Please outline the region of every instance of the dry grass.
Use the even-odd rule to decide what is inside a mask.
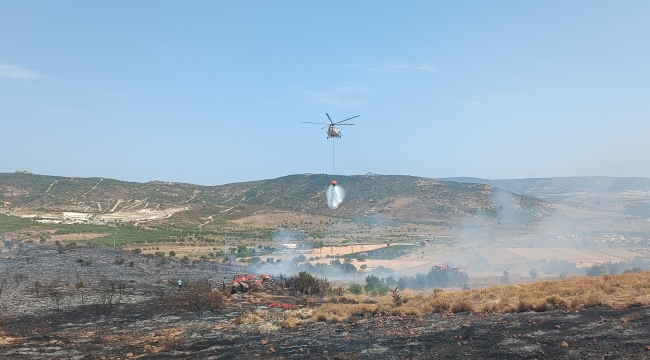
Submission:
[[[312,321],[323,321],[342,322],[357,317],[380,315],[422,315],[436,313],[459,313],[466,312],[483,314],[534,311],[540,312],[558,309],[581,309],[586,307],[603,306],[615,308],[627,308],[641,306],[650,306],[650,272],[615,275],[606,275],[598,277],[586,277],[563,280],[538,282],[517,285],[497,286],[474,290],[428,293],[406,291],[401,294],[405,304],[396,307],[389,295],[376,298],[376,303],[364,303],[361,296],[347,296],[332,299],[332,303],[326,304],[317,309],[312,316]]]
[[[263,320],[259,315],[252,313],[246,313],[230,321],[231,324],[238,325],[242,325],[255,323],[262,322]]]
[[[19,343],[24,341],[24,339],[19,337],[15,337],[9,336],[5,333],[4,332],[0,332],[0,346],[7,346],[15,343]]]
[[[332,303],[351,304],[371,303],[375,303],[378,301],[373,298],[366,295],[360,295],[347,293],[343,295],[331,297],[328,302]]]
[[[300,309],[279,311],[272,309],[257,309],[252,312],[244,313],[241,316],[230,321],[232,325],[260,324],[256,327],[261,331],[274,331],[281,328],[294,327],[298,326],[306,320],[311,318],[314,311],[314,309],[308,308],[302,308]]]
[[[285,328],[290,327],[290,328],[295,327],[301,322],[300,320],[293,317],[288,317],[281,323],[281,327]]]

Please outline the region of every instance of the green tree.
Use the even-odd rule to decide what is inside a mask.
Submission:
[[[362,294],[363,290],[363,289],[362,285],[356,283],[349,285],[349,290],[351,293],[359,295]]]

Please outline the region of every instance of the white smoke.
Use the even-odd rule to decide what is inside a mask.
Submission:
[[[336,186],[330,185],[326,191],[327,201],[328,206],[332,209],[336,209],[343,201],[345,197],[345,190],[339,185]]]

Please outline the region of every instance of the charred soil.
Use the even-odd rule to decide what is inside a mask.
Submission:
[[[118,359],[219,359],[244,358],[402,359],[464,358],[473,359],[644,359],[650,357],[650,307],[634,307],[615,309],[606,307],[498,314],[457,313],[416,316],[391,316],[368,313],[352,316],[338,322],[317,321],[311,314],[327,300],[321,297],[309,296],[270,286],[252,286],[249,292],[232,295],[230,289],[221,290],[221,280],[236,270],[212,263],[185,263],[175,260],[150,258],[109,248],[80,247],[60,250],[44,246],[19,252],[3,252],[0,257],[1,292],[0,358],[23,359]],[[206,292],[203,283],[207,277],[215,279]],[[267,306],[273,304],[291,304],[294,309]],[[179,290],[176,283],[179,277],[183,279],[183,289]]]

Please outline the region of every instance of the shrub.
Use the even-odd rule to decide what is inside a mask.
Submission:
[[[79,258],[75,261],[78,263],[82,265],[83,266],[89,266],[92,262],[91,260],[84,258]]]
[[[345,288],[341,286],[336,287],[330,288],[329,294],[330,293],[334,295],[341,296],[345,293]]]
[[[391,295],[393,299],[394,306],[399,307],[403,305],[405,301],[405,299],[403,298],[401,293],[397,291],[397,288],[395,288]]]
[[[500,279],[500,282],[503,284],[507,284],[510,278],[510,273],[506,268],[504,271],[503,269],[503,274]]]
[[[330,283],[325,279],[317,278],[305,271],[301,271],[298,275],[290,276],[285,278],[279,275],[278,279],[284,279],[284,286],[288,289],[301,292],[310,295],[323,295],[329,291],[331,287]]]
[[[283,321],[281,325],[284,328],[288,328],[286,327],[292,328],[299,324],[300,322],[300,320],[293,317],[289,317]]]
[[[366,293],[370,293],[374,295],[383,295],[387,294],[390,290],[389,286],[384,279],[381,279],[374,275],[370,275],[365,278],[366,285],[365,283],[364,289]]]
[[[363,293],[363,289],[362,285],[356,283],[349,285],[349,290],[351,293],[359,295]]]
[[[169,253],[169,257],[174,257],[176,256],[176,252],[173,250],[172,249]]]
[[[184,284],[184,291],[178,293],[173,300],[175,305],[187,311],[193,311],[199,319],[205,311],[216,313],[224,307],[225,303],[225,299],[222,293],[218,291],[212,291],[206,280],[199,280],[197,281],[189,281]]]
[[[121,265],[125,263],[125,259],[122,257],[117,257],[114,261],[115,264]]]

